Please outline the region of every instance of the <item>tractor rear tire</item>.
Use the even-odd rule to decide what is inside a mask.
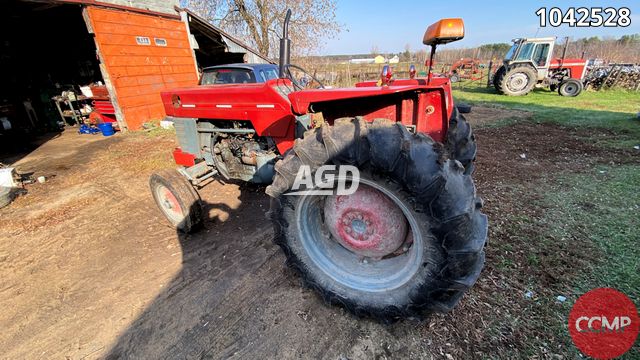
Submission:
[[[497,80],[500,91],[502,93],[509,96],[520,96],[528,94],[533,88],[537,82],[537,73],[534,68],[526,64],[517,64],[505,70]]]
[[[575,79],[569,79],[562,82],[558,88],[559,95],[563,96],[574,97],[578,95],[582,92],[583,88],[583,83]]]
[[[501,65],[493,76],[492,82],[494,87],[498,93],[502,94],[502,91],[500,87],[499,81],[506,71],[505,66]]]
[[[386,323],[409,317],[421,318],[427,312],[447,312],[457,305],[463,295],[478,279],[485,260],[484,247],[487,236],[487,217],[479,211],[483,203],[476,195],[472,177],[466,174],[459,161],[442,159],[442,145],[423,134],[412,134],[401,124],[380,118],[368,123],[361,118],[342,118],[306,133],[276,165],[274,181],[265,191],[272,197],[270,215],[274,225],[276,243],[282,248],[289,266],[300,274],[305,284],[319,293],[326,303],[341,306],[358,317],[371,317]],[[301,166],[309,166],[313,175],[322,164],[353,165],[360,169],[359,189],[352,195],[295,195],[289,194]],[[396,251],[384,256],[369,257],[344,245],[344,231],[337,238],[334,225],[350,229],[345,232],[373,238],[379,233],[404,240]],[[375,206],[369,201],[350,201],[350,196],[355,196],[361,192],[372,194],[387,202],[387,206],[378,207],[378,212],[335,219],[334,205],[354,204],[355,208]],[[377,227],[378,221],[389,223],[398,214],[406,220],[404,232],[395,231],[396,227]],[[401,221],[392,223],[401,227]]]
[[[172,226],[181,232],[188,233],[194,229],[201,221],[202,217],[202,208],[200,198],[197,192],[189,181],[175,169],[167,169],[151,175],[149,183],[151,191],[154,199],[159,209]]]
[[[464,166],[466,175],[471,175],[475,169],[474,162],[476,158],[477,146],[472,128],[465,118],[455,106],[452,115],[449,124],[445,146],[449,154],[449,158],[458,161]]]

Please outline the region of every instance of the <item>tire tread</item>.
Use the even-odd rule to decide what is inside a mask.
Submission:
[[[477,281],[484,264],[484,246],[487,235],[487,217],[480,212],[482,202],[476,195],[472,179],[459,160],[448,160],[443,156],[442,147],[428,136],[409,133],[405,127],[385,119],[377,119],[368,124],[360,118],[337,119],[332,126],[326,124],[308,135],[310,139],[297,141],[293,151],[276,164],[276,177],[267,192],[272,198],[269,214],[274,224],[275,243],[281,247],[286,257],[286,264],[300,275],[305,285],[318,293],[326,303],[341,306],[358,317],[367,316],[386,323],[407,317],[420,317],[426,312],[445,312],[451,310],[460,300],[465,292]],[[289,241],[293,241],[287,233],[289,222],[284,214],[289,200],[283,194],[289,189],[288,184],[295,165],[303,163],[313,167],[321,165],[320,161],[309,159],[310,154],[326,155],[322,160],[364,165],[392,184],[399,193],[406,194],[415,210],[427,211],[436,221],[432,229],[435,241],[444,254],[442,263],[437,264],[439,269],[410,291],[410,301],[391,305],[377,306],[362,303],[327,289],[306,267],[292,249]],[[452,143],[467,141],[461,148],[469,165],[475,157],[475,142],[470,128],[464,119],[457,116]],[[398,179],[407,179],[402,185]],[[474,146],[465,148],[472,141]]]

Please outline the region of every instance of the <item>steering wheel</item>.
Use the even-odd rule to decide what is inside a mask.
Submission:
[[[325,87],[323,83],[304,69],[295,65],[289,64],[285,66],[285,72],[287,76],[292,82],[294,86],[300,90],[307,89],[305,88],[311,87],[309,86],[315,82],[319,85],[315,89],[324,89]],[[291,68],[295,69],[303,73],[302,77],[297,80],[291,71]]]

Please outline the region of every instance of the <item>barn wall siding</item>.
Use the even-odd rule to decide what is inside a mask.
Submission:
[[[179,20],[175,20],[149,15],[95,7],[89,7],[88,12],[97,45],[108,72],[124,118],[129,129],[138,130],[144,122],[162,119],[165,115],[159,93],[165,89],[196,85],[198,80],[195,64],[189,42],[185,24]],[[138,36],[150,38],[150,45],[141,45],[136,42]],[[154,43],[155,38],[166,39],[166,46],[159,46]]]

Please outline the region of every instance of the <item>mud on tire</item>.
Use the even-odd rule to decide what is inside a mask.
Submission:
[[[445,145],[451,159],[457,160],[464,166],[466,175],[471,175],[474,170],[474,162],[476,158],[477,148],[476,140],[471,127],[462,114],[454,107],[450,121]]]
[[[274,226],[276,243],[283,249],[289,266],[301,274],[303,281],[321,295],[325,302],[342,306],[357,316],[370,316],[386,322],[405,317],[419,317],[426,312],[445,312],[451,310],[460,300],[465,291],[475,283],[483,267],[485,257],[483,249],[487,236],[487,217],[479,211],[483,202],[476,196],[473,181],[458,160],[447,160],[443,153],[443,146],[424,134],[410,134],[403,125],[383,119],[376,119],[370,124],[359,118],[336,119],[333,126],[325,125],[321,128],[308,131],[276,165],[276,177],[266,193],[272,197],[270,213]],[[333,247],[331,234],[323,228],[322,211],[306,211],[316,202],[322,201],[319,196],[287,196],[300,165],[309,165],[313,171],[323,164],[349,164],[359,167],[363,182],[384,193],[400,207],[411,228],[413,242],[406,252],[401,255],[362,263],[350,264],[345,276],[336,270],[319,260],[316,247]],[[384,271],[396,268],[388,260],[403,261],[402,257],[406,257],[407,265],[394,277]],[[461,127],[459,138],[469,137]]]

